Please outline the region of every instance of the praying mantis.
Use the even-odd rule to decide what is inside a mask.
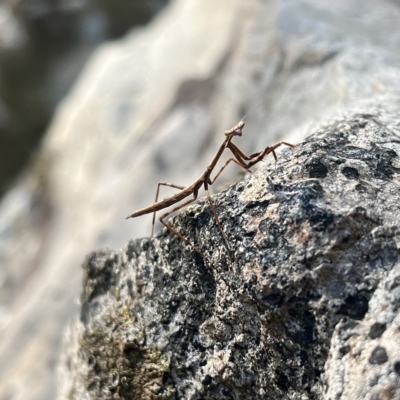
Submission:
[[[140,209],[127,216],[126,219],[138,217],[147,214],[153,213],[152,228],[152,235],[153,237],[156,212],[173,205],[183,200],[192,195],[193,197],[164,214],[159,218],[160,222],[170,231],[199,254],[203,255],[199,249],[174,228],[165,221],[165,218],[182,208],[196,201],[199,189],[203,186],[211,209],[220,231],[226,240],[228,240],[224,232],[216,210],[215,206],[209,193],[208,187],[213,184],[225,168],[232,162],[251,173],[250,168],[262,160],[267,155],[272,153],[276,162],[277,158],[275,150],[282,145],[285,145],[294,148],[292,144],[282,141],[259,152],[254,153],[249,156],[245,155],[231,140],[236,136],[241,136],[245,124],[242,119],[240,122],[225,132],[225,138],[214,157],[199,178],[190,185],[186,187],[162,181],[158,183],[155,202],[148,206]],[[230,150],[234,157],[229,158],[212,180],[211,174],[215,168],[218,161],[226,149]],[[158,201],[160,186],[167,186],[181,190],[177,194]]]

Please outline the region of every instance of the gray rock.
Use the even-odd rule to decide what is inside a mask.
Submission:
[[[370,400],[382,398],[400,399],[399,375],[400,375],[399,327],[400,265],[395,258],[386,266],[380,261],[381,276],[378,286],[371,296],[368,306],[368,312],[362,320],[352,325],[341,320],[336,326],[332,337],[330,351],[326,366],[325,379],[326,399],[365,399]],[[398,239],[388,237],[389,240],[395,240],[398,247]]]
[[[202,250],[204,257],[194,253],[165,229],[154,239],[132,240],[121,252],[99,251],[88,256],[84,265],[84,277],[80,319],[71,328],[60,368],[61,391],[59,399],[313,399],[375,399],[387,392],[398,398],[400,391],[398,375],[400,356],[398,343],[400,242],[399,216],[400,208],[400,134],[387,126],[398,119],[400,114],[363,114],[340,119],[312,135],[294,149],[282,152],[276,165],[269,163],[250,178],[213,197],[228,241],[224,241],[207,203],[204,199],[182,211],[171,223]]]

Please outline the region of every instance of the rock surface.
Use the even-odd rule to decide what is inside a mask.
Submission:
[[[183,185],[189,184],[200,174],[221,142],[222,133],[250,111],[243,137],[235,141],[245,152],[250,153],[283,139],[298,144],[304,136],[343,111],[348,112],[348,118],[355,114],[381,115],[379,121],[390,130],[397,126],[396,120],[385,116],[397,114],[400,76],[399,44],[400,6],[391,0],[355,0],[336,2],[325,0],[284,0],[280,1],[248,0],[181,0],[172,2],[153,23],[101,48],[87,66],[75,88],[62,105],[31,168],[0,203],[0,399],[54,400],[55,396],[54,368],[63,330],[68,320],[79,312],[76,300],[81,288],[81,273],[79,266],[87,253],[98,248],[122,248],[131,238],[149,235],[151,217],[128,221],[123,218],[132,211],[153,201],[156,184],[162,179]],[[239,180],[233,167],[223,175],[235,183]],[[221,179],[213,187],[215,194],[226,183]]]
[[[202,199],[198,205],[188,207],[173,220],[173,225],[203,251],[204,258],[194,253],[164,229],[157,238],[132,240],[121,252],[99,251],[88,256],[85,263],[81,315],[71,328],[60,370],[61,390],[59,399],[361,399],[376,399],[388,392],[394,398],[400,397],[399,364],[400,229],[398,223],[400,215],[400,113],[390,114],[383,111],[379,114],[357,114],[335,122],[311,136],[295,148],[282,153],[276,165],[270,163],[248,179],[214,197],[228,243],[224,241],[206,201]],[[388,128],[389,123],[397,123],[397,129]]]

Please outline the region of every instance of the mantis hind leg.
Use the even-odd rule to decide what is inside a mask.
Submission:
[[[176,185],[171,183],[160,181],[158,184],[156,193],[155,202],[155,204],[158,200],[159,193],[160,189],[160,186],[166,186],[182,190],[186,187],[178,185]],[[156,212],[153,213],[152,226],[151,236],[152,238],[154,234],[154,230],[155,222]]]
[[[208,186],[206,182],[204,185],[204,186],[208,201],[210,205],[211,210],[217,223],[218,227],[227,243],[229,243],[228,240],[228,239],[224,231],[223,230],[222,225],[220,221],[214,204],[208,190]]]
[[[181,240],[202,256],[203,256],[202,252],[199,249],[183,236],[174,228],[166,222],[163,220],[167,217],[173,213],[186,206],[193,202],[197,199],[197,195],[198,194],[194,193],[194,197],[191,199],[183,203],[169,211],[161,216],[159,220],[164,226]]]

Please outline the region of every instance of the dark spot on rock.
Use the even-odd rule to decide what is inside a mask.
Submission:
[[[102,368],[100,364],[96,362],[93,368],[93,372],[94,371],[96,375],[100,375],[102,372]]]
[[[205,359],[203,359],[203,360],[199,362],[199,366],[202,367],[206,365],[207,364],[207,360]]]
[[[93,367],[95,364],[96,360],[94,356],[92,355],[91,354],[88,358],[87,362],[89,367]]]
[[[261,207],[265,208],[268,207],[269,203],[269,200],[266,200],[262,201],[251,201],[247,202],[244,208],[246,210],[252,209],[256,207]]]
[[[270,190],[274,192],[278,192],[282,191],[284,187],[283,185],[279,183],[280,184],[270,184],[269,186]]]
[[[289,384],[288,379],[284,373],[282,372],[280,372],[277,379],[276,383],[277,385],[282,391],[287,392],[287,391],[289,388]]]
[[[302,350],[301,350],[299,355],[301,364],[303,366],[307,365],[309,361],[308,359],[308,355],[306,351]]]
[[[177,311],[180,305],[180,301],[175,299],[174,299],[170,301],[169,306],[170,312],[173,314]]]
[[[362,193],[366,193],[367,191],[366,187],[361,184],[357,184],[355,188],[358,192]]]
[[[266,296],[263,296],[262,299],[263,303],[270,306],[278,308],[282,307],[283,303],[283,297],[278,293],[273,293]]]
[[[359,177],[359,173],[357,169],[350,167],[344,167],[342,170],[343,175],[347,178],[350,179],[358,179]]]
[[[299,314],[303,313],[309,309],[308,302],[309,304],[309,299],[304,297],[299,297],[293,296],[295,297],[290,298],[288,302],[288,307],[289,313],[292,317],[296,317],[300,315]]]
[[[209,212],[202,212],[204,213],[199,213],[194,216],[192,220],[195,226],[199,229],[206,227],[209,223],[210,220],[213,215],[212,216],[212,212],[208,213]]]
[[[256,232],[252,231],[245,231],[243,234],[245,237],[251,239],[249,240],[253,240],[254,236],[255,238]]]
[[[384,149],[379,149],[375,156],[379,160],[376,165],[376,168],[374,172],[374,177],[378,179],[385,180],[389,180],[393,179],[393,175],[400,172],[400,168],[395,168],[392,164],[392,159],[397,157],[397,153],[393,150]]]
[[[381,337],[381,336],[386,329],[386,324],[382,323],[374,323],[371,327],[369,332],[369,336],[371,339],[375,339]]]
[[[328,172],[328,168],[323,164],[322,164],[320,160],[317,160],[311,163],[312,164],[307,165],[307,169],[309,173],[309,177],[312,178],[318,178],[322,179],[326,177]]]
[[[211,376],[210,375],[206,375],[203,380],[202,383],[203,385],[207,387],[208,386],[211,384],[212,380]]]
[[[172,380],[171,376],[168,372],[164,372],[163,376],[162,381],[164,385],[170,382],[172,382]]]
[[[318,231],[326,229],[334,220],[334,215],[328,210],[318,207],[316,200],[324,197],[324,192],[319,182],[314,181],[314,185],[305,185],[303,184],[298,186],[296,191],[292,197],[290,202],[299,203],[299,206],[303,208],[303,215],[299,214],[302,220],[308,220],[314,229]],[[293,184],[290,188],[290,192],[297,186]]]
[[[351,349],[350,346],[346,345],[339,348],[340,355],[341,354],[343,356],[350,352]]]
[[[244,188],[244,185],[242,184],[238,184],[235,188],[238,193],[243,192]]]
[[[366,297],[362,296],[359,297],[349,296],[346,300],[345,304],[342,305],[337,313],[340,314],[345,315],[357,320],[363,319],[368,310],[368,301]]]
[[[262,216],[265,212],[265,211],[269,204],[269,200],[265,200],[261,201],[248,201],[244,207],[245,212],[246,210],[246,214],[248,214],[255,217]]]
[[[399,376],[400,374],[400,361],[396,361],[394,364],[394,370]]]
[[[320,231],[325,230],[328,226],[332,224],[334,220],[333,214],[327,211],[312,205],[309,205],[305,210],[309,221],[311,225],[315,230]]]
[[[223,395],[226,396],[227,399],[232,399],[232,400],[234,399],[233,395],[232,395],[230,390],[227,388],[222,388],[222,390],[221,390]]]
[[[372,352],[368,360],[370,364],[375,365],[380,365],[385,363],[389,360],[388,359],[387,353],[384,347],[378,346],[372,351]]]
[[[286,331],[293,341],[300,344],[305,347],[311,346],[315,341],[315,318],[308,305],[309,299],[302,297],[292,297],[287,304],[290,317],[285,323],[285,327]]]
[[[387,164],[387,162],[383,161],[379,161],[381,162],[378,162],[374,176],[379,179],[385,179],[391,180],[393,177],[393,168],[392,166]]]
[[[355,218],[357,216],[366,217],[367,215],[367,211],[364,207],[360,206],[357,206],[354,210],[353,216],[354,214]]]
[[[142,250],[145,251],[149,250],[150,246],[149,240],[147,239],[143,239],[141,243]]]

